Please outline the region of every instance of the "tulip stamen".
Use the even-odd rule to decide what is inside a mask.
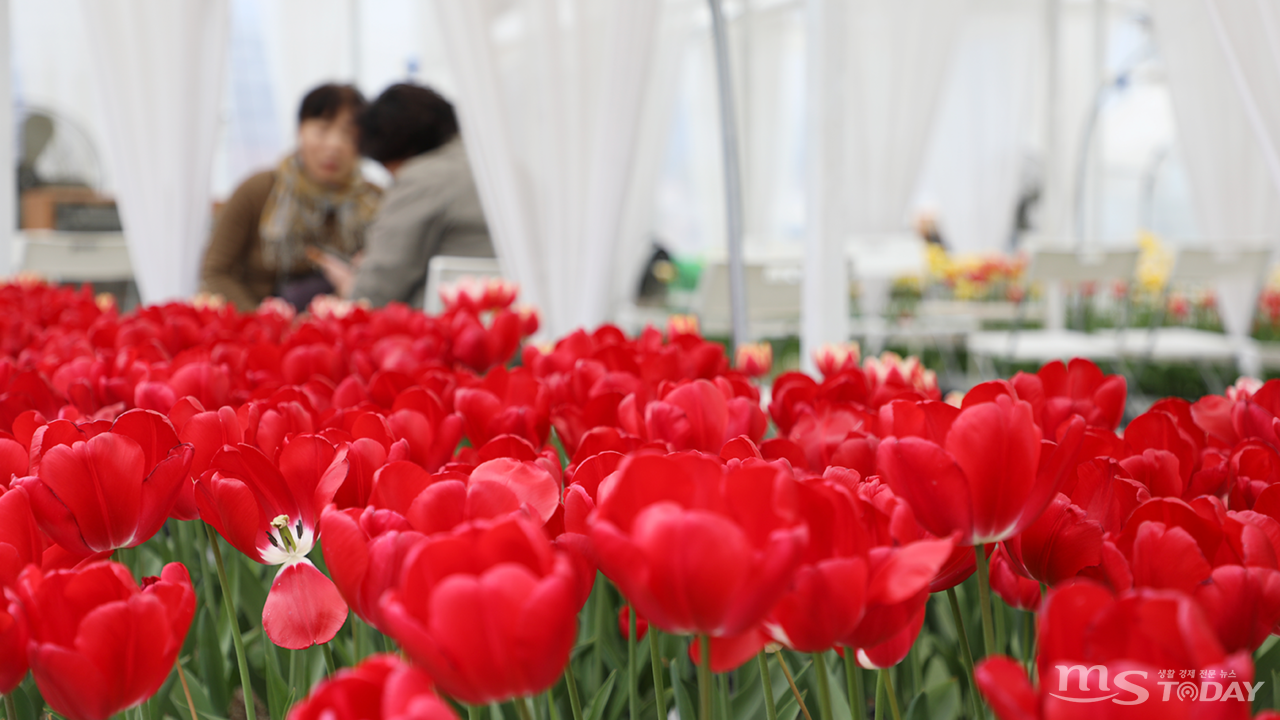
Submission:
[[[287,552],[297,552],[297,544],[289,525],[289,518],[285,515],[279,515],[271,521],[271,525],[279,530],[280,538],[284,545]],[[299,521],[298,526],[298,534],[300,538],[302,534],[301,524]]]

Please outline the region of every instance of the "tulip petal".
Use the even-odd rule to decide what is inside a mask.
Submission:
[[[1038,705],[1038,696],[1032,687],[1025,671],[1021,664],[1005,656],[993,656],[977,664],[974,671],[975,680],[982,695],[1000,720],[1039,720]]]
[[[263,625],[269,639],[278,646],[298,650],[327,642],[335,636],[347,618],[348,608],[334,583],[307,560],[285,565],[278,574],[272,586],[263,609]]]
[[[893,492],[911,507],[919,524],[935,536],[944,537],[956,531],[962,532],[961,544],[971,544],[974,531],[973,502],[969,493],[969,484],[962,470],[942,448],[929,441],[913,437],[885,439],[877,450],[877,463]]]
[[[1041,448],[1040,432],[1034,421],[1030,405],[1024,402],[1011,402],[1002,397],[993,402],[978,404],[963,411],[953,424],[946,440],[946,451],[963,471],[969,485],[974,511],[974,539],[983,543],[1000,541],[1012,534],[1022,517],[1038,473]],[[1033,510],[1037,516],[1044,506]]]

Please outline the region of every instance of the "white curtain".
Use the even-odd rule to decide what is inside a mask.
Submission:
[[[104,111],[107,159],[112,169],[122,221],[129,244],[131,262],[142,300],[148,304],[188,296],[195,292],[201,255],[208,233],[211,209],[210,186],[224,75],[229,17],[227,0],[81,0],[89,29],[92,69]]]
[[[1269,175],[1266,156],[1249,119],[1247,109],[1233,81],[1229,63],[1220,46],[1209,7],[1205,0],[1154,0],[1151,4],[1157,41],[1166,69],[1177,125],[1179,142],[1189,173],[1201,235],[1215,247],[1225,250],[1274,240],[1280,212],[1280,197]],[[1258,288],[1247,283],[1230,282],[1218,287],[1219,308],[1228,334],[1241,340],[1248,336]],[[1241,357],[1247,372],[1255,372],[1252,357]]]
[[[809,110],[811,129],[809,135],[810,201],[802,299],[802,357],[805,363],[820,344],[847,340],[848,279],[845,262],[845,243],[850,236],[871,236],[902,231],[908,227],[908,206],[915,188],[951,50],[970,2],[963,0],[809,0]]]
[[[1205,0],[1216,37],[1225,56],[1233,82],[1241,97],[1250,123],[1256,134],[1273,180],[1280,189],[1280,5],[1271,0]]]
[[[918,202],[922,208],[936,213],[948,249],[961,252],[999,251],[1008,249],[1021,182],[1028,169],[1031,125],[1034,113],[1034,85],[1042,74],[1037,57],[1041,17],[1036,6],[1021,0],[978,0],[967,17],[950,66],[924,166]]]
[[[457,103],[463,135],[503,272],[521,285],[521,300],[541,309],[544,333],[555,337],[580,326],[594,326],[606,317],[618,239],[623,230],[628,192],[636,165],[636,148],[663,3],[647,0],[620,0],[604,3],[587,0],[437,0],[444,39],[458,89]]]

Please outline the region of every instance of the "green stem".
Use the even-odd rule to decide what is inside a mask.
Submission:
[[[817,679],[819,694],[819,707],[821,720],[832,720],[832,699],[824,652],[813,653],[814,669]]]
[[[978,587],[984,638],[984,657],[994,655],[997,651],[994,634],[994,623],[992,613],[992,605],[990,595],[990,585],[988,567],[988,560],[984,546],[980,544],[975,546],[976,563],[978,579]]]
[[[336,665],[333,653],[329,643],[327,642],[321,645],[328,674],[330,676],[334,675],[336,671]]]
[[[627,606],[629,621],[629,632],[627,645],[628,653],[628,691],[630,716],[631,720],[639,720],[638,705],[638,686],[636,653],[637,639],[637,618],[633,607]]]
[[[354,665],[358,665],[363,658],[362,655],[360,621],[358,617],[353,614],[351,620],[352,642],[352,659]]]
[[[762,649],[757,657],[758,664],[761,677],[767,720],[777,720],[777,714],[770,673],[768,667],[767,653]]]
[[[724,674],[715,676],[716,691],[717,689],[716,698],[720,720],[732,720],[729,708],[729,702],[728,675]]]
[[[519,720],[533,720],[532,716],[526,703],[526,699],[522,697],[517,697],[512,699],[512,703],[515,708]]]
[[[574,720],[583,720],[582,708],[578,688],[572,667],[572,658],[566,665],[564,674],[569,696],[572,713]]]
[[[220,585],[223,593],[224,606],[230,622],[233,642],[236,654],[247,720],[256,720],[252,689],[244,643],[240,631],[234,601],[232,597],[224,562],[220,549],[217,536],[212,526],[206,524],[205,527],[214,556]]]
[[[857,666],[854,649],[845,647],[844,659],[847,687],[853,720],[866,720],[866,704],[861,669]]]
[[[712,720],[712,674],[710,668],[710,650],[709,635],[700,635],[701,656],[698,671],[700,702],[700,709],[699,720]]]
[[[12,694],[6,694],[3,696],[7,720],[17,720],[17,713],[15,701],[13,699]]]
[[[487,706],[480,706],[472,705],[468,707],[468,712],[469,720],[484,720],[484,711]]]
[[[550,720],[560,720],[559,710],[556,704],[552,690],[548,689],[545,694],[548,706]]]
[[[874,707],[874,716],[875,720],[885,720],[885,714],[884,709],[887,705],[886,693],[883,673],[877,673],[877,680]]]
[[[954,588],[948,588],[946,592],[960,641],[962,662],[968,676],[970,687],[970,694],[975,719],[983,718],[974,673],[974,663],[966,628]]]
[[[664,675],[662,671],[662,660],[658,632],[657,628],[651,625],[648,631],[653,678],[655,689],[655,706],[658,720],[667,720],[667,712],[665,700]]]
[[[901,720],[901,717],[898,702],[891,675],[893,668],[882,668],[880,671],[881,676],[884,680],[886,693],[888,698],[890,709],[892,714],[893,720]]]

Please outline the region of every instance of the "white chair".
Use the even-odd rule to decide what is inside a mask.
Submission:
[[[1249,355],[1259,352],[1251,338],[1232,337],[1224,333],[1178,327],[1158,327],[1162,322],[1170,288],[1176,285],[1214,286],[1227,282],[1243,286],[1251,308],[1256,310],[1256,301],[1270,263],[1271,249],[1256,248],[1229,253],[1204,248],[1182,249],[1178,254],[1162,294],[1160,307],[1149,328],[1133,328],[1120,332],[1120,350],[1127,357],[1136,359],[1142,364],[1154,362],[1187,362],[1197,364],[1211,388],[1221,384],[1213,374],[1211,364],[1237,362],[1243,370],[1250,364]]]
[[[1133,278],[1139,255],[1137,250],[1102,251],[1090,253],[1056,250],[1036,250],[1031,256],[1026,275],[1028,282],[1041,282],[1045,300],[1045,330],[1021,330],[1016,320],[1014,330],[975,332],[968,337],[967,345],[971,360],[982,370],[983,375],[994,375],[990,361],[996,359],[1024,363],[1039,363],[1081,357],[1097,360],[1112,361],[1121,359],[1115,335],[1069,331],[1065,329],[1065,285],[1087,282],[1104,283],[1117,280],[1128,282]]]
[[[502,278],[503,274],[496,258],[488,258],[445,256],[434,256],[429,262],[425,285],[423,307],[428,314],[438,314],[444,310],[439,291],[441,287],[456,282],[466,276],[477,279]]]
[[[802,260],[798,257],[780,257],[771,259],[751,258],[744,261],[744,273],[749,333],[752,338],[779,337],[798,334],[800,323]],[[729,273],[727,261],[713,260],[706,263],[702,269],[692,309],[699,319],[701,331],[708,335],[726,335],[733,332],[729,294]]]
[[[16,234],[21,259],[16,265],[24,271],[32,272],[56,282],[79,283],[129,282],[134,279],[126,241],[123,233],[67,232],[28,230]]]

